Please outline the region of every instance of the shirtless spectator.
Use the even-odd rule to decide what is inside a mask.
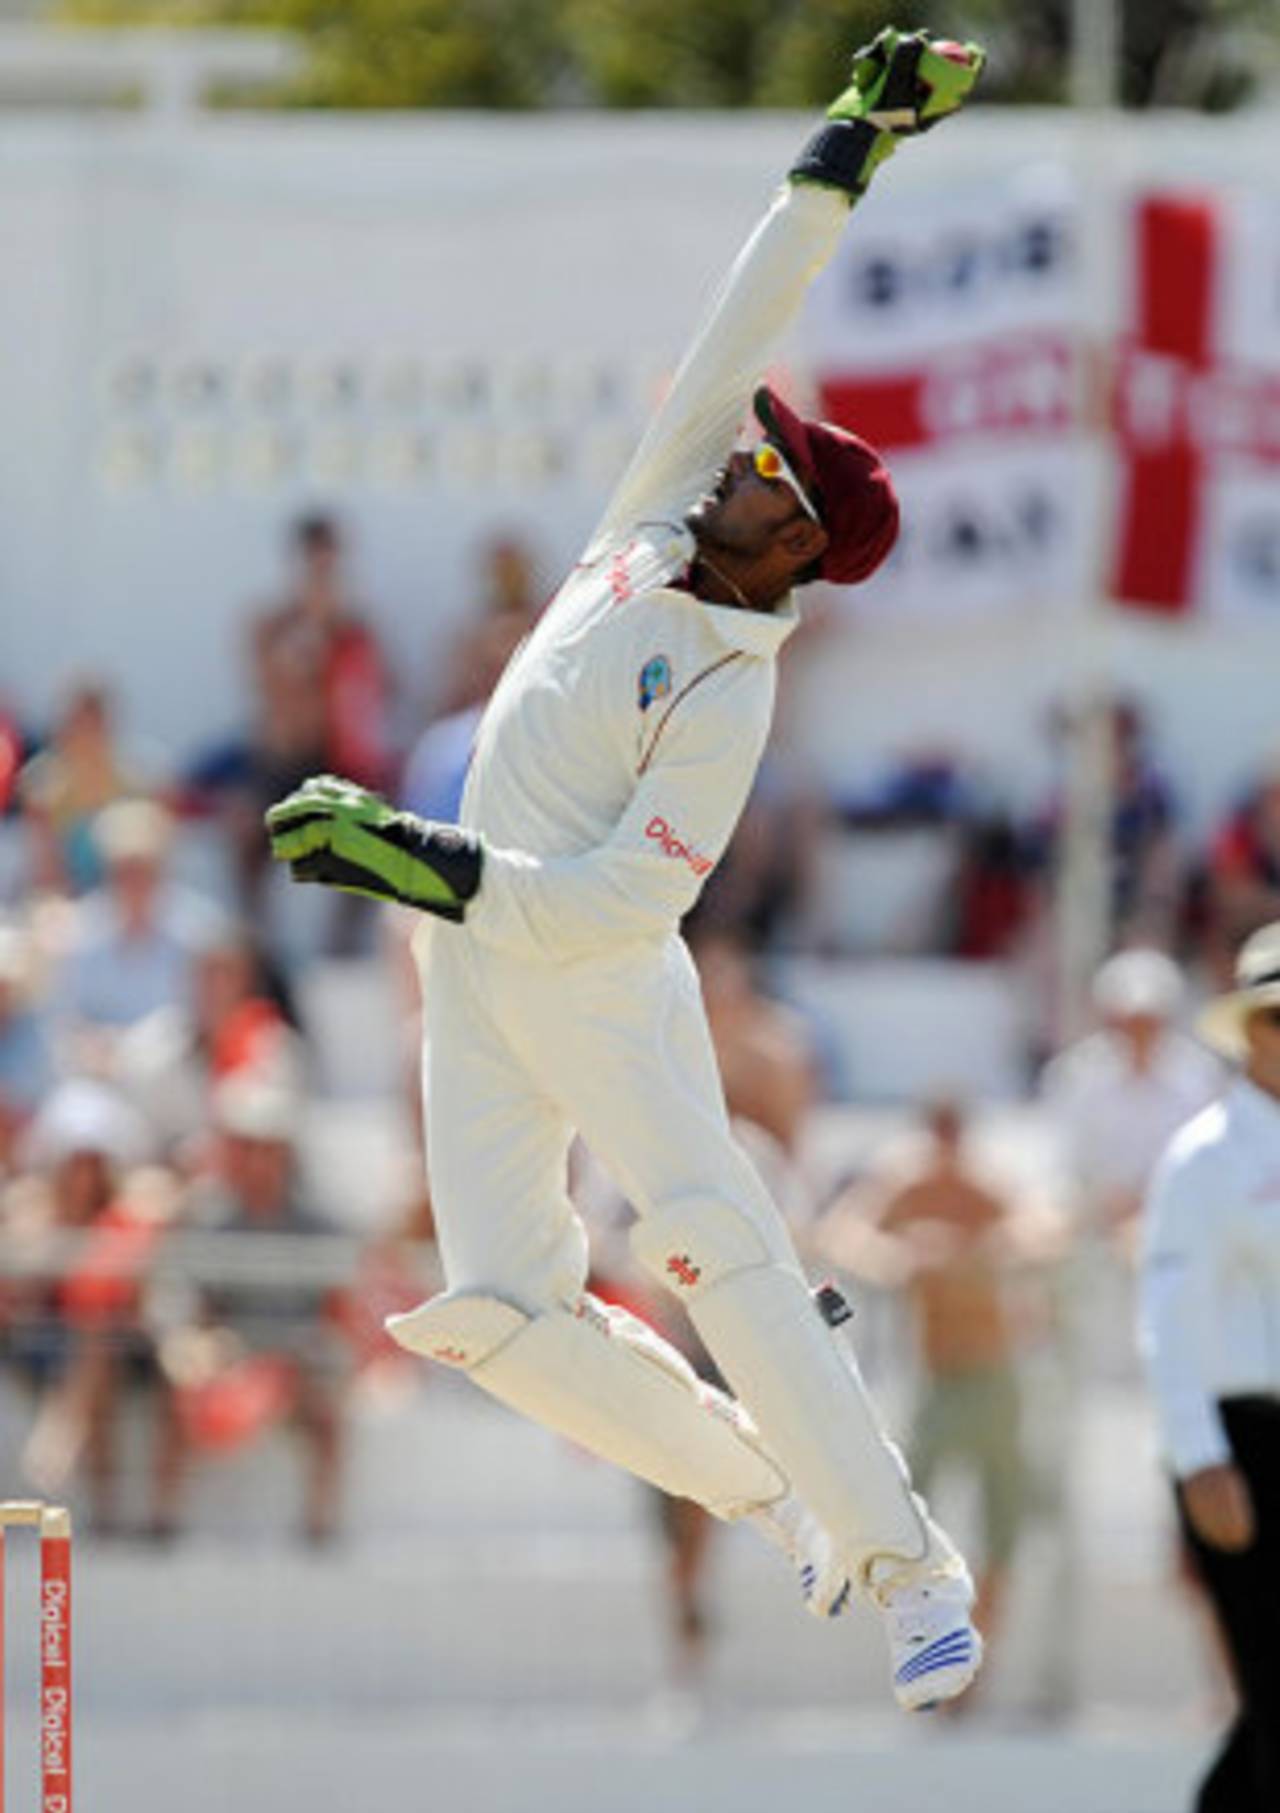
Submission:
[[[924,1493],[939,1472],[951,1466],[975,1477],[981,1493],[983,1531],[975,1620],[989,1639],[999,1625],[1009,1573],[1025,1519],[1028,1471],[1021,1428],[1022,1396],[1018,1367],[1021,1326],[1015,1310],[1015,1274],[1057,1255],[1058,1233],[1041,1214],[1019,1213],[975,1172],[965,1148],[965,1114],[955,1102],[939,1101],[923,1112],[928,1146],[914,1172],[870,1199],[838,1201],[820,1223],[819,1244],[829,1260],[870,1281],[907,1292],[924,1376],[908,1442],[910,1471]]]
[[[256,907],[267,860],[260,813],[311,774],[330,771],[372,787],[384,786],[391,771],[388,669],[375,635],[353,601],[343,569],[344,543],[336,520],[317,513],[299,519],[290,534],[295,571],[285,598],[256,616],[250,637],[255,704],[250,736],[247,795],[234,816],[247,909]]]
[[[36,891],[80,896],[100,884],[105,873],[102,854],[94,829],[98,814],[111,802],[129,796],[145,797],[156,793],[165,777],[157,752],[124,747],[118,734],[110,696],[103,685],[88,682],[71,693],[58,717],[48,745],[25,765],[18,778],[18,796],[30,842],[30,874]]]

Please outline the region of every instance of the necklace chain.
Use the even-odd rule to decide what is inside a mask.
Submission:
[[[741,608],[750,611],[755,608],[735,580],[719,568],[703,551],[699,550],[698,559],[711,573],[734,593]]]

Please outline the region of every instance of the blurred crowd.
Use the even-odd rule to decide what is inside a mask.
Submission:
[[[279,1431],[301,1455],[299,1532],[320,1543],[340,1530],[347,1419],[361,1382],[399,1362],[380,1336],[382,1313],[424,1295],[434,1276],[414,1072],[414,1006],[405,927],[351,897],[321,895],[301,937],[294,891],[270,870],[261,811],[312,772],[340,771],[433,818],[455,816],[483,702],[545,600],[529,549],[509,538],[485,548],[474,608],[434,673],[431,698],[412,710],[353,586],[340,524],[316,514],[293,526],[286,591],[246,614],[244,726],[182,771],[137,736],[105,682],[79,684],[46,726],[9,699],[0,731],[0,1362],[26,1407],[20,1469],[31,1490],[82,1490],[94,1528],[167,1542],[182,1533],[194,1473]],[[1280,915],[1280,758],[1228,809],[1207,844],[1193,841],[1138,704],[1118,699],[1109,717],[1113,947],[1093,986],[1094,1030],[1062,1052],[1032,1038],[1026,1066],[1049,1156],[1020,1177],[990,1166],[975,1103],[919,1102],[910,1133],[833,1166],[815,1138],[825,1088],[821,1030],[777,994],[770,960],[779,952],[921,954],[1018,965],[1044,938],[1061,838],[1061,793],[1020,816],[988,798],[959,761],[938,754],[889,763],[877,781],[841,798],[819,795],[779,739],[736,837],[688,927],[733,1116],[810,1261],[897,1305],[917,1400],[906,1414],[910,1459],[924,1487],[950,1468],[972,1476],[980,1501],[981,1619],[995,1629],[1026,1522],[1061,1502],[1049,1459],[1027,1438],[1023,1401],[1027,1368],[1049,1370],[1065,1415],[1082,1379],[1136,1376],[1129,1302],[1136,1228],[1147,1175],[1165,1140],[1221,1086],[1217,1062],[1182,1032],[1186,972],[1217,981],[1245,934]],[[300,1006],[310,964],[355,956],[379,961],[395,977],[392,1086],[415,1176],[376,1218],[347,1215],[315,1170],[313,1133],[324,1118],[315,1029]],[[875,940],[843,934],[831,848],[874,849],[927,842],[929,888]],[[653,1301],[625,1257],[626,1204],[581,1153],[574,1183],[597,1233],[597,1288],[650,1316],[706,1365],[673,1305]],[[676,1667],[696,1677],[706,1653],[709,1525],[692,1507],[664,1506]],[[123,1428],[146,1429],[145,1503],[121,1507]]]

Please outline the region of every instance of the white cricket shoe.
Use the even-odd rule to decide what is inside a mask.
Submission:
[[[850,1602],[852,1587],[850,1572],[824,1527],[819,1523],[796,1496],[790,1495],[780,1501],[755,1508],[744,1518],[788,1558],[797,1570],[805,1605],[812,1615],[823,1620],[841,1616]]]
[[[899,1568],[879,1580],[869,1579],[868,1594],[884,1616],[890,1652],[895,1698],[905,1711],[924,1711],[963,1692],[975,1678],[982,1661],[983,1642],[970,1617],[975,1592],[966,1568],[930,1569],[927,1573]]]

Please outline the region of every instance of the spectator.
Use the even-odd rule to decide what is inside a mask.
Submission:
[[[135,1169],[149,1153],[148,1132],[136,1112],[116,1093],[98,1082],[78,1079],[62,1083],[45,1101],[30,1130],[27,1174],[9,1186],[0,1205],[0,1220],[11,1261],[3,1296],[6,1352],[10,1361],[37,1397],[37,1414],[22,1457],[26,1475],[40,1491],[58,1491],[82,1456],[86,1462],[92,1527],[101,1534],[117,1529],[119,1423],[124,1384],[149,1372],[153,1352],[140,1320],[139,1277],[147,1264],[160,1226],[164,1194]]]
[[[317,772],[335,772],[375,788],[386,784],[392,771],[389,670],[374,632],[352,600],[343,571],[343,537],[337,522],[329,515],[315,514],[299,518],[290,533],[295,572],[285,598],[256,615],[250,632],[254,702],[247,750],[239,777],[231,764],[230,824],[239,857],[245,916],[257,918],[267,858],[261,820],[265,807]],[[335,932],[339,942],[352,931],[349,901]]]
[[[443,665],[444,678],[435,697],[433,715],[444,716],[485,703],[517,645],[532,627],[546,598],[538,584],[532,551],[517,535],[496,535],[483,546],[480,557],[481,596]]]
[[[25,750],[25,739],[19,719],[0,700],[0,818],[8,813],[15,803],[19,776],[22,768]]]
[[[1265,767],[1257,781],[1212,837],[1207,867],[1207,955],[1214,977],[1226,987],[1236,949],[1257,929],[1280,916],[1280,754]]]
[[[756,983],[750,959],[742,942],[728,933],[708,928],[692,931],[692,943],[721,1077],[732,1116],[765,1132],[791,1161],[797,1157],[806,1122],[817,1100],[817,1073],[812,1046],[804,1021],[792,1009],[762,993]]]
[[[487,701],[512,655],[535,621],[541,601],[534,582],[531,556],[518,540],[500,537],[489,544],[482,557],[488,585],[478,614],[465,628],[446,666],[448,675],[440,694],[439,713],[418,738],[405,763],[400,789],[401,804],[422,816],[452,821],[458,817],[472,745]]]
[[[1129,1252],[1151,1170],[1174,1132],[1213,1098],[1225,1080],[1221,1065],[1203,1046],[1176,1030],[1185,992],[1179,970],[1167,956],[1154,949],[1133,949],[1112,957],[1098,971],[1091,990],[1099,1028],[1060,1054],[1045,1068],[1040,1095],[1057,1139],[1077,1221],[1082,1228]]]
[[[964,825],[955,878],[949,891],[952,910],[948,941],[953,955],[965,960],[988,961],[1014,957],[1027,926],[1032,903],[1027,856],[1014,823],[1006,814],[991,810]]]
[[[259,688],[259,732],[265,748],[283,728],[275,719],[280,713],[288,730],[294,758],[320,756],[320,766],[372,787],[385,783],[390,766],[388,669],[374,633],[351,599],[343,571],[343,539],[337,522],[327,515],[315,514],[298,520],[291,536],[296,568],[293,586],[280,604],[258,616],[252,633]]]
[[[11,1169],[17,1140],[54,1080],[53,1054],[44,1020],[31,1006],[33,959],[26,939],[14,928],[0,926],[0,1181]]]
[[[157,791],[163,775],[156,753],[123,748],[116,729],[110,696],[102,684],[90,683],[78,687],[69,697],[55,725],[49,746],[31,759],[21,771],[18,784],[21,805],[30,836],[32,881],[38,890],[79,896],[103,881],[103,857],[94,829],[99,812],[111,802],[129,796],[147,796]]]
[[[81,902],[72,940],[53,983],[53,1010],[72,1038],[86,1033],[104,1035],[106,1040],[150,1014],[169,1006],[191,1007],[197,956],[222,934],[223,920],[219,909],[203,897],[172,885],[165,870],[173,826],[167,811],[153,802],[123,799],[106,808],[95,822],[95,838],[106,868],[106,884]]]
[[[194,1236],[214,1236],[198,1243],[207,1256],[223,1236],[263,1243],[260,1257],[252,1265],[210,1262],[220,1275],[208,1283],[194,1259],[190,1239],[174,1244],[175,1265],[189,1288],[178,1320],[171,1299],[159,1311],[168,1324],[161,1352],[174,1387],[157,1508],[157,1535],[176,1533],[186,1475],[198,1451],[248,1440],[279,1421],[300,1435],[307,1451],[304,1532],[310,1542],[324,1543],[336,1535],[343,1454],[343,1396],[350,1361],[334,1285],[295,1275],[300,1268],[287,1251],[266,1245],[272,1236],[284,1244],[334,1231],[310,1208],[299,1173],[296,1148],[301,1101],[290,1089],[249,1076],[231,1076],[216,1091],[218,1149],[215,1173],[192,1190],[184,1227]]]
[[[1015,1214],[1010,1202],[977,1175],[965,1149],[965,1115],[956,1103],[942,1100],[924,1110],[929,1147],[915,1172],[861,1209],[846,1199],[824,1216],[818,1239],[832,1261],[874,1282],[905,1288],[911,1304],[924,1378],[908,1441],[911,1474],[926,1494],[936,1474],[953,1464],[976,1478],[981,1492],[983,1531],[974,1620],[989,1639],[999,1626],[1011,1564],[1023,1529],[1028,1477],[1021,1426],[1022,1396],[1017,1366],[1019,1329],[1010,1299],[1014,1269],[1054,1256],[1055,1233],[1042,1218]]]
[[[789,928],[803,923],[815,883],[824,810],[820,798],[807,784],[798,765],[786,757],[775,738],[761,763],[749,800],[726,851],[710,877],[689,921],[691,927],[705,925],[739,938],[754,951],[771,949]]]
[[[115,1078],[149,1119],[163,1152],[184,1171],[200,1166],[202,1143],[211,1130],[215,1086],[229,1076],[246,1074],[296,1092],[304,1082],[305,1052],[286,997],[247,933],[230,930],[196,955],[190,1001],[175,1001],[140,1020],[119,1037],[115,1056]]]

